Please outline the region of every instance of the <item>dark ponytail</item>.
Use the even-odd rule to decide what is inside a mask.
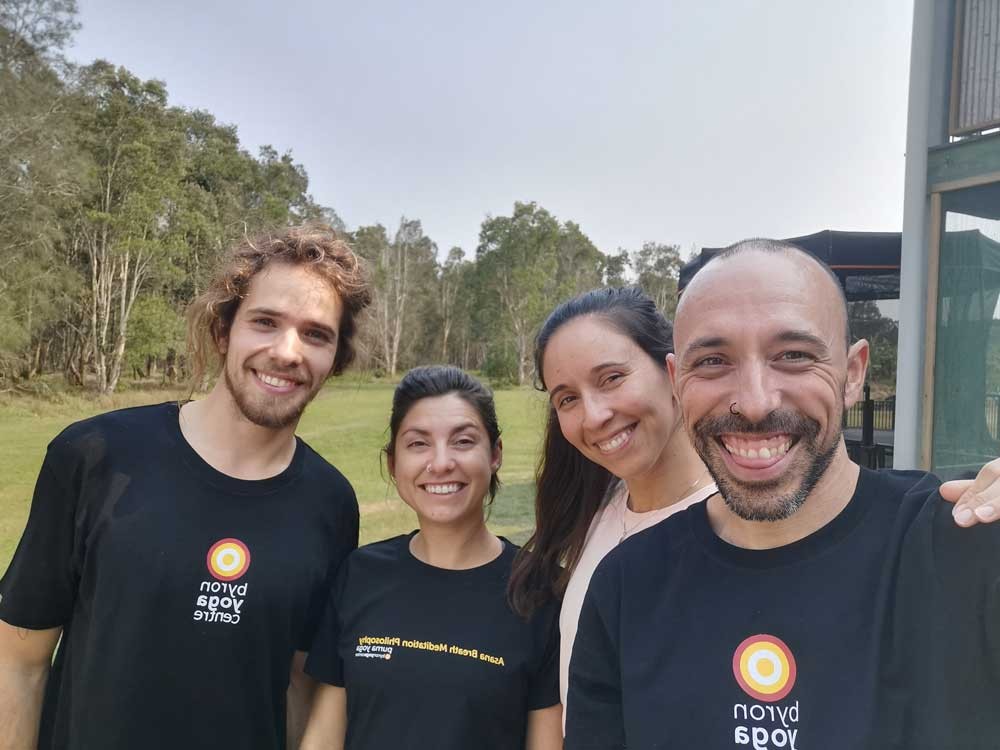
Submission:
[[[590,525],[616,478],[611,472],[586,458],[570,444],[562,434],[555,409],[549,404],[542,453],[536,473],[535,531],[518,553],[510,578],[508,597],[514,610],[525,617],[553,597],[562,597],[571,574],[582,553]],[[546,347],[556,331],[574,318],[593,314],[630,339],[664,369],[666,356],[673,351],[671,323],[658,311],[653,301],[637,287],[595,289],[559,305],[545,321],[536,337],[534,354],[535,366],[540,388],[544,391],[543,363]]]

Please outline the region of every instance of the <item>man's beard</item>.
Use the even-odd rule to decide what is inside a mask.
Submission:
[[[801,507],[829,466],[836,452],[841,437],[840,418],[837,419],[838,428],[825,446],[817,441],[821,430],[819,423],[795,411],[774,411],[759,423],[752,423],[739,414],[702,418],[693,427],[695,448],[713,477],[726,504],[740,518],[750,521],[774,522],[789,518]],[[723,458],[717,452],[727,450],[717,437],[726,434],[766,434],[783,433],[798,439],[799,455],[794,460],[808,462],[802,471],[797,486],[783,494],[776,494],[782,484],[789,480],[787,475],[771,481],[749,484],[737,480],[729,474]],[[796,470],[794,465],[791,469],[793,476]]]
[[[274,397],[269,398],[262,392],[259,400],[250,399],[248,392],[251,386],[240,388],[231,375],[229,367],[224,368],[226,385],[240,412],[247,420],[259,426],[276,430],[283,429],[297,423],[305,409],[318,392],[318,387],[300,401],[279,405]],[[255,377],[248,369],[248,378]]]

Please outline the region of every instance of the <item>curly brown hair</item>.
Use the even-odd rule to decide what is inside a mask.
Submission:
[[[187,340],[192,389],[199,387],[207,373],[216,374],[224,361],[218,345],[227,335],[243,298],[247,295],[252,279],[272,262],[306,266],[329,284],[338,293],[343,306],[336,353],[330,375],[338,375],[354,360],[356,352],[354,342],[359,316],[372,300],[371,288],[361,261],[345,241],[326,225],[307,224],[262,233],[252,237],[244,237],[225,255],[207,287],[189,306],[187,312]]]

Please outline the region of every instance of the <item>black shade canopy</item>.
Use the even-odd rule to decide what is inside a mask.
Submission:
[[[849,301],[898,299],[900,280],[901,232],[850,232],[825,230],[815,234],[783,240],[797,245],[828,265],[840,280]],[[680,292],[689,284],[692,277],[715,255],[721,252],[726,248],[703,248],[697,257],[683,266],[680,272],[679,287]]]

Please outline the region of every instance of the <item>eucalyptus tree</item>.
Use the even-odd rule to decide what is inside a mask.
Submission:
[[[440,323],[441,339],[440,360],[444,363],[450,362],[449,355],[449,343],[458,319],[457,313],[464,307],[461,297],[464,272],[469,264],[461,247],[454,246],[450,249],[447,257],[441,266],[438,275],[438,292],[436,296],[438,303],[438,312]]]
[[[654,242],[644,242],[642,247],[631,254],[632,266],[636,279],[636,283],[654,300],[657,306],[668,318],[672,318],[676,309],[679,272],[683,264],[679,245]]]
[[[62,259],[59,246],[62,235],[59,217],[78,190],[78,164],[72,142],[72,123],[67,112],[68,90],[62,76],[69,70],[61,53],[77,28],[76,5],[72,0],[1,0],[0,5],[0,377],[18,375],[31,377],[44,363],[50,342],[45,333],[57,326],[75,294],[79,278]]]
[[[84,192],[69,230],[71,245],[84,256],[87,269],[89,330],[98,390],[104,394],[114,390],[121,374],[130,317],[137,296],[158,263],[167,262],[161,241],[169,231],[170,213],[177,200],[178,187],[183,171],[183,134],[172,124],[165,86],[157,80],[143,81],[128,71],[99,60],[82,71],[78,111],[78,145],[89,161]]]

